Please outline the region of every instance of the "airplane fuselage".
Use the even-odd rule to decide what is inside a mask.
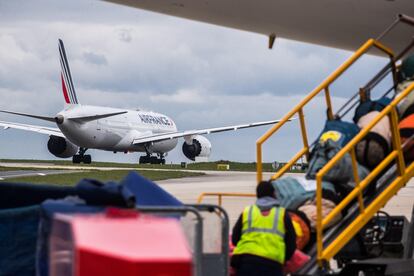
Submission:
[[[376,37],[395,20],[397,14],[401,13],[414,16],[414,6],[412,0],[342,0],[338,1],[320,0],[305,1],[301,0],[258,0],[254,1],[248,0],[227,1],[219,0],[209,0],[205,1],[189,0],[105,0],[107,1],[171,15],[233,28],[269,35],[273,34],[280,37],[355,51],[367,39]],[[402,49],[409,41],[412,35],[410,28],[400,27],[384,39],[385,45],[393,48]]]
[[[146,145],[142,144],[133,145],[133,140],[142,137],[166,133],[177,132],[177,127],[173,120],[167,116],[159,113],[136,110],[131,110],[85,105],[68,105],[65,109],[58,113],[57,116],[63,116],[63,122],[57,125],[62,132],[69,141],[80,147],[98,149],[110,151],[135,152],[165,153],[171,151],[177,144],[177,139],[162,141]],[[83,122],[72,119],[64,119],[67,118],[93,116],[97,114],[108,113],[122,112],[127,111],[126,113],[105,118]]]

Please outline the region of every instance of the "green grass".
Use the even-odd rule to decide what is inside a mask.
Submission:
[[[45,184],[68,185],[74,185],[78,183],[81,179],[86,178],[91,178],[99,180],[103,182],[110,181],[120,181],[131,171],[127,170],[103,171],[93,170],[95,171],[91,171],[72,173],[55,175],[37,176],[33,176],[13,178],[7,179],[1,182],[19,182],[30,183]],[[178,178],[196,176],[203,175],[202,173],[175,171],[159,171],[139,170],[138,173],[143,176],[154,181],[174,178]]]
[[[230,171],[249,171],[253,172],[256,171],[256,163],[254,162],[247,163],[227,161],[225,160],[219,160],[221,161],[209,162],[191,163],[187,163],[187,170],[217,170],[217,164],[230,164]],[[90,165],[80,164],[76,164],[76,166],[89,167],[114,167],[129,168],[144,169],[148,168],[167,169],[175,169],[177,170],[182,169],[180,164],[171,164],[161,165],[143,164],[123,163],[103,162],[94,162]],[[61,160],[18,160],[0,159],[0,162],[37,163],[52,163],[52,164],[69,166],[73,165],[71,161]],[[274,172],[273,168],[271,163],[263,163],[263,172]]]

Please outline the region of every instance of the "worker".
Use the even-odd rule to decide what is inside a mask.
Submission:
[[[235,247],[231,261],[231,265],[235,270],[237,276],[259,275],[263,276],[270,275],[274,276],[283,275],[283,266],[285,262],[291,258],[296,249],[296,235],[290,217],[283,207],[279,207],[279,203],[275,195],[273,185],[268,181],[263,181],[258,184],[256,191],[257,199],[255,204],[250,206],[246,207],[233,228],[232,237],[232,242]]]

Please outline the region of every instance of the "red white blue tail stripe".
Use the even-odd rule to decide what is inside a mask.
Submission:
[[[69,65],[67,59],[63,42],[60,38],[59,41],[59,46],[60,60],[62,72],[61,71],[61,76],[62,88],[64,97],[67,104],[78,104],[78,102],[75,91],[70,71]]]

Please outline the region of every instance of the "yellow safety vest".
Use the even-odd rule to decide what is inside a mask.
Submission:
[[[285,229],[284,221],[285,213],[285,209],[281,207],[273,207],[267,216],[262,215],[260,209],[255,205],[245,207],[242,217],[242,235],[233,253],[234,255],[245,254],[251,254],[272,260],[284,264],[285,260],[285,250],[286,246],[284,241]]]

